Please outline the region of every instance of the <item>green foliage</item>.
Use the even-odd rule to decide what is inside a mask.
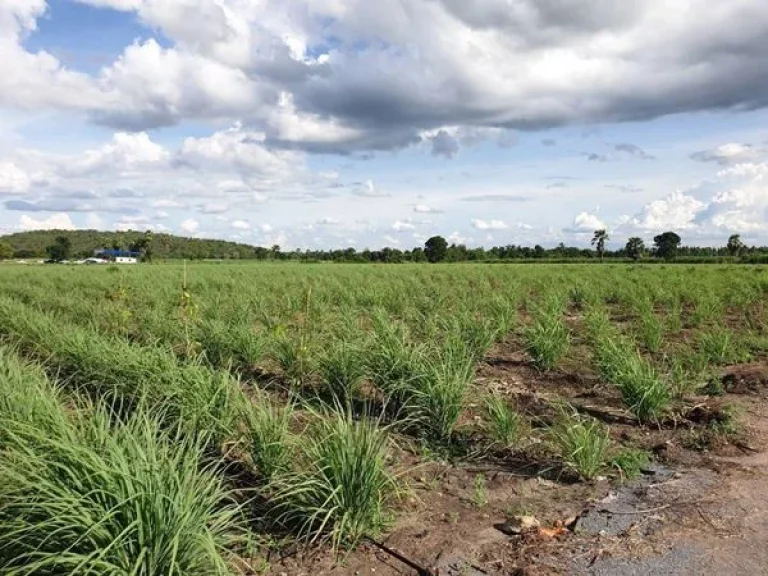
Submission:
[[[597,342],[597,361],[600,372],[604,378],[618,386],[625,404],[634,415],[642,422],[656,421],[662,417],[669,405],[671,398],[670,388],[653,366],[647,361],[627,342],[617,337],[606,336]]]
[[[594,246],[596,246],[596,250],[600,259],[602,260],[604,256],[605,250],[605,244],[610,238],[606,230],[605,229],[595,230],[591,243]]]
[[[635,449],[624,449],[610,460],[610,466],[615,469],[622,480],[631,480],[637,478],[641,473],[643,469],[650,461],[650,457],[647,451]]]
[[[309,541],[329,540],[334,547],[353,547],[365,536],[375,536],[385,525],[387,504],[397,492],[394,477],[387,471],[388,435],[374,420],[355,420],[346,412],[337,413],[320,416],[305,433],[297,466],[295,471],[275,478],[272,487],[276,494],[275,500],[281,523],[293,528],[299,536]]]
[[[677,253],[681,240],[680,236],[673,232],[669,231],[656,236],[653,238],[655,255],[666,260],[674,259]]]
[[[541,370],[550,370],[555,367],[558,361],[568,350],[570,346],[571,337],[561,312],[550,310],[539,310],[534,314],[533,323],[525,330],[525,337],[526,349],[531,356],[536,367]]]
[[[510,407],[503,398],[495,394],[486,397],[485,402],[486,417],[488,424],[488,432],[490,437],[495,444],[504,449],[514,447],[520,438],[522,426],[522,420],[519,414]]]
[[[0,242],[0,260],[4,260],[13,258],[14,252],[13,246],[6,242]]]
[[[604,468],[606,464],[606,456],[611,443],[607,428],[601,423],[593,418],[583,416],[563,405],[560,409],[558,420],[550,427],[548,434],[551,444],[565,466],[576,473],[584,480],[594,479]]]
[[[723,365],[740,362],[747,359],[747,355],[738,344],[731,332],[725,329],[714,329],[701,334],[698,339],[698,348],[700,352],[708,362],[717,365]]]
[[[742,241],[739,234],[732,234],[728,239],[726,248],[731,256],[739,256],[743,252],[746,247]]]
[[[441,262],[445,260],[448,248],[448,242],[441,236],[433,236],[426,241],[424,248],[424,253],[428,261],[432,263]]]
[[[635,261],[640,260],[644,255],[646,250],[644,242],[641,238],[637,237],[632,237],[627,240],[625,247],[625,251],[628,257]]]
[[[227,575],[227,552],[237,542],[240,523],[238,510],[212,465],[204,465],[206,439],[178,433],[167,437],[159,419],[140,412],[124,423],[112,424],[112,414],[100,408],[88,417],[72,423],[59,435],[52,436],[29,422],[5,421],[8,442],[0,465],[0,570],[4,574],[112,574]]]
[[[290,402],[284,406],[278,405],[265,394],[259,394],[253,402],[246,407],[246,419],[247,435],[252,460],[262,478],[266,481],[272,480],[275,476],[285,473],[290,467],[293,456],[293,440],[290,434],[290,425],[294,411],[294,404]]]
[[[57,236],[53,244],[46,246],[45,250],[49,259],[55,262],[60,262],[69,259],[72,251],[71,244],[71,240],[66,236]]]

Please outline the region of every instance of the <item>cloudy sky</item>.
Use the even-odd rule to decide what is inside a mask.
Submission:
[[[473,0],[11,0],[0,0],[0,232],[45,228],[148,229],[292,248],[414,246],[435,232],[468,245],[587,243],[594,228],[607,227],[616,245],[632,234],[649,238],[662,230],[676,230],[687,244],[719,244],[736,231],[749,243],[768,243],[768,4],[763,0]]]

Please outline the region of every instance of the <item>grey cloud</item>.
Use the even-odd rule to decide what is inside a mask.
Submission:
[[[56,196],[60,198],[64,198],[82,200],[89,200],[96,199],[100,198],[99,194],[93,191],[89,190],[76,190],[72,191],[57,191]]]
[[[487,194],[485,195],[481,195],[465,197],[461,199],[462,201],[473,202],[526,202],[531,201],[529,197],[519,195],[495,194]]]
[[[609,189],[614,189],[624,193],[637,193],[643,191],[643,188],[638,187],[633,185],[624,185],[610,184],[603,187]]]
[[[557,141],[555,139],[551,139],[547,138],[548,139],[543,139],[541,142],[543,146],[548,147],[554,147],[557,145]]]
[[[348,0],[341,15],[332,12],[324,1],[311,13],[295,0],[264,2],[275,18],[260,20],[241,40],[254,42],[240,67],[210,47],[219,42],[217,22],[199,22],[201,41],[189,31],[177,35],[180,69],[168,74],[168,88],[159,91],[144,68],[128,69],[127,59],[87,85],[101,98],[77,100],[69,90],[61,105],[87,112],[94,122],[131,130],[168,126],[187,120],[242,120],[268,132],[268,145],[320,153],[351,154],[358,151],[398,149],[421,142],[418,134],[445,126],[536,130],[566,125],[647,120],[675,113],[730,109],[744,110],[768,107],[768,51],[764,50],[768,27],[768,10],[760,0],[727,1],[719,11],[709,10],[706,0],[691,0],[676,18],[666,18],[664,4],[647,0],[620,2],[613,0],[488,0],[404,0],[382,3],[373,16],[366,1]],[[269,133],[267,116],[282,93],[291,93],[298,110],[335,120],[358,135],[342,142],[288,141]],[[578,61],[558,67],[556,83],[539,64],[546,55],[566,52]],[[203,75],[203,64],[219,58],[217,70],[229,81],[221,91]],[[294,57],[285,38],[302,38],[310,48],[306,59]],[[494,34],[478,34],[466,46],[452,40],[469,29],[493,30]],[[312,53],[331,45],[327,60],[310,62]],[[591,78],[586,58],[601,64],[599,78]],[[597,33],[614,38],[613,43],[594,42]],[[448,155],[452,148],[433,144],[437,154]],[[232,3],[233,18],[244,17],[238,3]],[[637,150],[615,148],[616,152],[637,156]],[[176,26],[169,31],[156,23],[172,39]]]
[[[107,193],[107,196],[113,198],[140,198],[144,197],[144,193],[132,189],[124,188],[120,188],[111,191]]]
[[[745,144],[731,143],[719,146],[713,149],[700,151],[691,154],[690,159],[700,162],[712,162],[724,166],[750,160],[757,156],[758,152],[751,144]]]
[[[124,214],[135,214],[139,212],[137,209],[124,206],[118,206],[73,202],[68,200],[50,199],[44,199],[34,202],[13,200],[5,202],[6,209],[14,211],[37,212],[90,212],[94,211]]]
[[[628,143],[622,143],[614,146],[614,148],[617,152],[621,152],[637,158],[644,159],[653,159],[655,157],[645,152],[643,149],[636,145]]]
[[[591,153],[585,152],[583,154],[588,161],[599,162],[603,163],[608,161],[609,157],[606,155],[595,153]]]
[[[432,150],[431,152],[433,156],[442,156],[448,159],[454,158],[459,153],[460,147],[458,140],[453,136],[444,130],[440,130],[435,136],[431,138]]]

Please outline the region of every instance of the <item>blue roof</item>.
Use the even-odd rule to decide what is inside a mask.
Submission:
[[[96,252],[100,255],[110,257],[133,257],[135,258],[140,256],[140,253],[138,252],[123,250],[107,249],[103,249]]]

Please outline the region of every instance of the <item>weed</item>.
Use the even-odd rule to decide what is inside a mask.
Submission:
[[[485,479],[482,474],[476,474],[474,481],[474,489],[472,499],[472,504],[478,508],[482,508],[488,504],[488,499]]]
[[[636,478],[641,474],[642,470],[650,461],[650,456],[646,451],[635,449],[624,449],[610,460],[609,465],[615,469],[621,480],[631,480]]]

